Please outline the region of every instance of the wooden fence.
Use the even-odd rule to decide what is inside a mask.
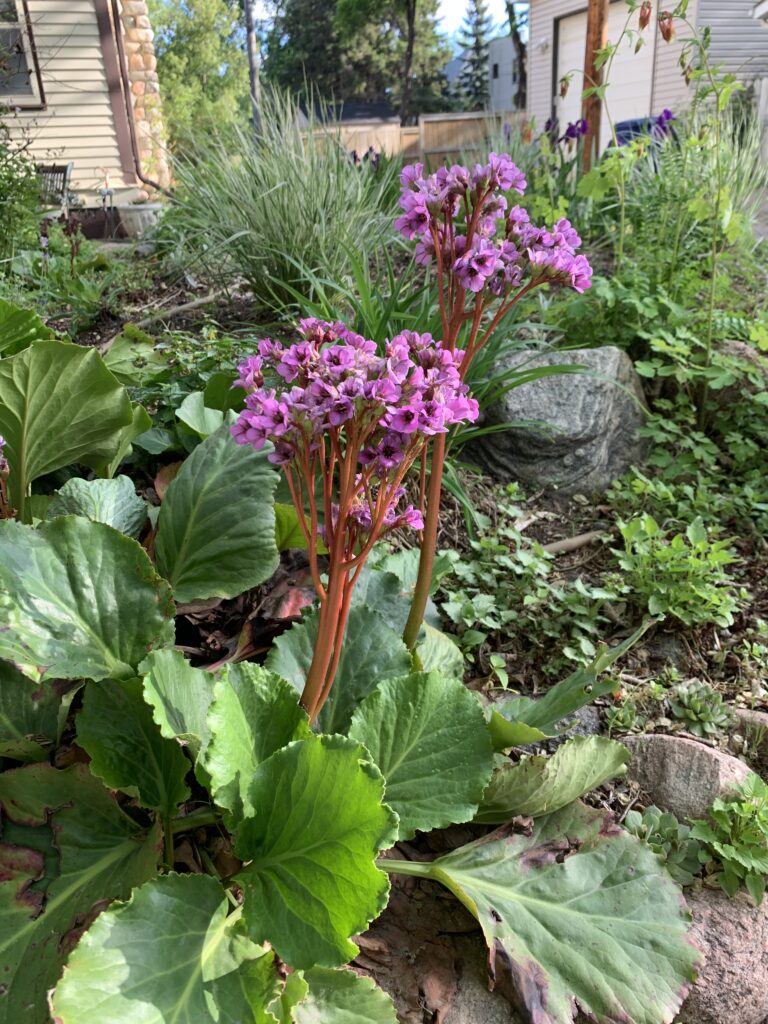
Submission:
[[[394,121],[342,122],[336,126],[343,145],[350,151],[356,150],[361,156],[371,147],[390,156],[400,156],[410,159],[419,159],[429,166],[437,167],[447,159],[456,161],[462,152],[485,150],[489,139],[498,135],[506,123],[512,129],[520,129],[525,123],[525,114],[521,112],[490,114],[482,112],[421,115],[417,126],[403,128]]]

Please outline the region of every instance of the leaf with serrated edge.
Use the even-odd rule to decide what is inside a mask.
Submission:
[[[216,682],[208,719],[211,738],[205,754],[204,763],[211,780],[211,790],[216,803],[234,813],[236,819],[258,813],[249,798],[249,790],[257,766],[294,739],[302,739],[310,734],[308,718],[292,686],[287,681],[256,665],[242,663],[225,667],[222,677]]]
[[[42,761],[48,756],[47,751],[56,740],[58,729],[58,716],[60,701],[50,684],[37,685],[7,662],[0,662],[0,758],[6,757],[22,761]]]
[[[611,778],[624,773],[625,767],[631,756],[626,747],[603,736],[573,737],[559,747],[551,757],[530,757],[517,764],[508,764],[495,771],[485,792],[475,821],[486,824],[500,824],[520,815],[536,817],[559,810]]]
[[[236,878],[243,889],[245,918],[252,938],[258,942],[269,941],[281,958],[295,967],[337,966],[351,959],[358,951],[350,936],[363,931],[385,907],[389,889],[387,877],[375,866],[375,853],[396,841],[397,817],[382,801],[385,782],[360,745],[341,736],[310,736],[278,751],[256,769],[249,796],[257,816],[244,820],[237,832],[236,854],[248,863]]]
[[[499,966],[508,968],[521,1003],[538,1024],[572,1024],[578,1009],[598,1024],[658,1024],[671,1022],[688,992],[701,956],[687,937],[690,917],[677,887],[649,848],[613,824],[611,816],[577,802],[539,820],[530,836],[514,835],[506,827],[427,864],[409,862],[405,873],[430,877],[448,887],[478,919],[490,950],[489,965],[492,981]],[[387,869],[397,873],[401,866],[388,860]]]
[[[144,675],[143,683],[144,699],[153,707],[153,716],[163,736],[170,739],[178,739],[186,744],[196,759],[208,743],[210,734],[207,719],[209,706],[213,698],[214,678],[211,674],[192,666],[180,650],[165,648],[153,651],[139,666],[139,672]]]
[[[8,483],[10,502],[22,520],[29,521],[24,508],[30,484],[38,477],[89,457],[113,458],[117,451],[123,430],[132,420],[131,404],[124,389],[106,367],[100,355],[94,350],[52,341],[36,341],[28,348],[0,362],[0,433],[6,440],[5,456],[10,468]]]
[[[211,597],[232,598],[263,582],[276,570],[279,560],[275,539],[273,495],[279,476],[263,454],[236,443],[225,425],[195,449],[169,487],[160,510],[156,541],[158,571],[170,581],[177,601],[182,603]]]
[[[127,536],[138,538],[147,517],[147,503],[137,495],[132,480],[126,476],[120,476],[110,480],[71,478],[57,492],[47,509],[46,518],[51,519],[63,515],[80,515],[92,521],[105,523]]]
[[[222,885],[211,876],[170,874],[156,878],[136,889],[128,903],[108,909],[85,934],[74,951],[52,996],[52,1011],[59,1024],[205,1024],[277,1024],[277,1019],[267,1008],[280,993],[280,980],[272,953],[248,939],[238,911],[228,914],[231,908]]]
[[[482,709],[475,698],[460,681],[431,672],[382,681],[353,714],[349,736],[364,745],[385,778],[385,800],[399,816],[399,839],[412,838],[417,830],[425,831],[467,821],[475,814],[492,770],[493,752]]]
[[[16,663],[31,678],[133,678],[140,661],[153,649],[174,641],[173,604],[168,584],[157,575],[143,547],[104,524],[69,516],[44,523],[36,530],[9,520],[0,521],[0,656]]]
[[[365,696],[372,691],[381,679],[405,675],[411,669],[411,657],[400,636],[383,623],[380,615],[364,606],[357,606],[350,611],[337,674],[331,693],[318,718],[319,727],[327,733],[346,732],[354,709]],[[266,661],[266,667],[289,681],[301,695],[312,658],[318,626],[317,610],[313,610],[304,615],[303,620],[278,637]]]
[[[415,652],[421,667],[424,671],[438,670],[445,676],[458,679],[463,679],[464,673],[464,657],[459,647],[449,635],[437,629],[425,622],[422,627],[422,637],[416,647]]]
[[[347,969],[333,970],[315,967],[303,974],[309,988],[308,994],[295,1010],[295,1024],[398,1024],[391,998],[370,979],[362,977]]]
[[[10,880],[0,885],[0,975],[5,990],[0,999],[0,1018],[10,1024],[47,1024],[49,1018],[45,992],[57,981],[62,963],[79,932],[102,907],[104,901],[128,898],[132,888],[155,875],[159,851],[159,826],[144,830],[122,811],[107,790],[81,763],[59,772],[46,763],[5,772],[0,777],[0,805],[7,820],[17,823],[10,852],[26,851],[27,861]],[[24,850],[23,833],[25,825],[35,832],[43,825],[51,829],[52,871],[45,870],[39,856]],[[0,844],[0,860],[5,860],[10,848]]]
[[[82,709],[76,717],[77,743],[89,754],[91,771],[112,789],[118,789],[137,797],[143,806],[155,809],[167,817],[190,794],[184,780],[190,765],[177,741],[164,738],[152,716],[152,710],[143,698],[141,680],[136,679],[122,682],[107,680],[90,683],[86,686]]]

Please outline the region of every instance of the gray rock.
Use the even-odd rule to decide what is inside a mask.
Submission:
[[[734,898],[727,897],[722,891],[704,888],[685,894],[694,919],[691,937],[706,955],[696,983],[684,1004],[677,1020],[680,1024],[761,1024],[768,1013],[768,899],[757,909],[746,894],[740,891]]]
[[[762,711],[745,708],[733,708],[736,718],[735,728],[744,738],[746,751],[753,756],[768,761],[768,713]]]
[[[564,495],[600,493],[632,465],[642,463],[647,444],[637,434],[644,419],[642,387],[629,356],[613,345],[598,348],[568,351],[518,352],[504,357],[501,369],[564,365],[584,365],[587,373],[554,375],[514,388],[488,411],[488,424],[515,424],[510,429],[485,435],[473,447],[472,456],[497,477],[518,480],[533,487],[554,487]]]
[[[625,737],[621,740],[633,753],[628,769],[628,779],[637,783],[657,806],[673,813],[680,819],[704,817],[715,798],[743,782],[750,773],[747,765],[729,754],[687,738],[660,734],[645,734]]]
[[[489,991],[487,967],[487,954],[478,935],[461,939],[456,943],[461,959],[461,974],[455,999],[452,1007],[445,1018],[444,1024],[521,1024],[521,1018],[517,1015],[507,999],[500,993]]]

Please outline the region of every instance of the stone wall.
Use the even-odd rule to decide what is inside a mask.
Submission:
[[[143,174],[165,188],[170,184],[170,173],[166,149],[157,66],[153,41],[154,37],[149,16],[146,0],[121,0],[120,4],[124,46],[127,61],[139,153]]]

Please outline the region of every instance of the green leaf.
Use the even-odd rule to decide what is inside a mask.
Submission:
[[[385,778],[385,800],[399,816],[399,839],[410,839],[419,830],[425,831],[467,821],[475,814],[492,772],[493,753],[483,711],[475,698],[461,682],[433,671],[381,682],[353,714],[349,736],[364,745]]]
[[[304,979],[310,985],[308,994],[295,1010],[295,1024],[398,1024],[391,998],[370,979],[362,977],[347,969],[333,970],[316,967],[305,972]]]
[[[173,606],[168,585],[157,574],[142,546],[105,525],[76,517],[60,517],[35,529],[10,521],[0,522],[0,657],[16,662],[31,678],[130,678],[136,675],[136,667],[151,649],[174,641]]]
[[[549,738],[547,734],[539,729],[518,721],[510,721],[496,710],[491,710],[489,729],[493,745],[495,750],[503,750],[511,747],[527,745],[540,742]]]
[[[21,761],[40,761],[45,759],[58,734],[58,716],[60,700],[50,685],[38,686],[8,663],[0,661],[0,758],[5,757]]]
[[[518,815],[537,817],[559,810],[609,779],[623,773],[631,753],[621,744],[603,737],[573,737],[559,747],[551,757],[529,757],[517,764],[509,764],[495,770],[484,796],[475,821],[485,824],[503,823]]]
[[[245,407],[246,390],[232,386],[238,375],[233,372],[225,372],[221,371],[213,374],[208,379],[203,393],[205,406],[209,409],[219,410],[223,412],[231,410],[239,412]]]
[[[102,477],[112,478],[124,460],[132,451],[132,444],[145,432],[150,430],[152,422],[144,407],[139,404],[134,404],[131,411],[132,415],[131,421],[120,433],[116,451],[113,457],[108,459],[100,458],[87,458],[83,461]]]
[[[224,422],[224,413],[217,409],[208,408],[205,404],[203,392],[191,392],[182,402],[176,412],[177,418],[191,430],[202,438],[207,438],[221,428]]]
[[[257,808],[250,802],[249,789],[256,770],[261,763],[293,740],[304,738],[310,734],[307,715],[298,703],[296,692],[287,681],[260,667],[249,663],[226,666],[216,685],[208,717],[211,739],[205,754],[205,767],[211,777],[211,791],[218,805],[234,813],[236,820],[257,813]]]
[[[580,668],[548,690],[544,696],[535,700],[524,697],[519,697],[497,704],[492,713],[491,730],[497,750],[557,735],[558,723],[587,704],[615,689],[615,681],[609,677],[601,681],[597,678],[633,646],[651,626],[654,620],[648,620],[633,635],[616,647],[602,650],[590,664]],[[521,724],[531,728],[530,739],[518,738],[527,734],[525,730],[506,728],[510,722],[514,727]]]
[[[195,449],[169,487],[160,511],[156,544],[158,570],[172,583],[177,601],[182,603],[210,597],[232,598],[259,584],[273,574],[279,561],[275,540],[275,520],[272,497],[279,477],[263,454],[235,443],[227,427],[223,427]]]
[[[437,670],[445,676],[461,680],[464,675],[464,657],[459,647],[450,636],[425,622],[422,627],[422,640],[416,645],[415,653],[421,668],[425,671]]]
[[[257,942],[269,941],[281,958],[298,969],[314,966],[336,966],[350,960],[358,951],[350,936],[360,932],[384,909],[389,891],[387,877],[374,865],[376,852],[394,843],[397,833],[397,818],[382,802],[385,782],[360,745],[340,736],[312,736],[280,749],[256,769],[248,798],[257,815],[242,822],[237,833],[236,853],[249,863],[236,878],[244,892],[244,912],[251,936]]]
[[[478,919],[490,951],[489,971],[493,979],[498,959],[509,965],[521,1005],[538,1024],[572,1024],[577,1008],[597,1024],[613,1024],[619,1020],[640,1024],[655,1024],[673,1019],[690,987],[701,954],[687,938],[690,916],[681,900],[680,891],[649,848],[616,826],[603,812],[575,803],[538,821],[530,836],[511,834],[507,827],[427,864],[408,861],[407,873],[427,876],[445,884]],[[402,865],[390,860],[388,870],[402,870]]]
[[[330,697],[322,710],[318,720],[321,730],[331,733],[346,733],[354,709],[366,695],[372,691],[381,679],[406,675],[411,669],[411,657],[400,636],[381,622],[381,615],[362,605],[351,609],[346,629],[338,671]],[[278,637],[266,661],[266,667],[286,679],[301,693],[312,658],[318,626],[318,612],[314,609],[303,616],[302,621]]]
[[[24,308],[0,299],[0,356],[9,356],[29,347],[34,342],[40,340],[47,340],[53,338],[53,333],[42,321],[33,310]]]
[[[129,386],[141,386],[162,376],[168,369],[168,358],[155,349],[155,339],[129,324],[125,329],[113,340],[104,356],[105,364],[120,382]]]
[[[49,505],[46,516],[49,520],[64,515],[79,515],[92,521],[104,523],[137,540],[147,517],[147,503],[137,495],[133,482],[127,475],[111,479],[98,479],[87,481],[81,478],[71,478],[59,490]]]
[[[294,506],[280,503],[276,503],[274,507],[275,515],[275,538],[278,551],[282,552],[291,549],[306,549],[307,543],[298,515]]]
[[[86,685],[82,709],[76,717],[77,742],[89,754],[91,771],[111,789],[118,789],[136,797],[142,806],[154,809],[166,817],[174,812],[178,804],[187,798],[189,791],[184,780],[190,765],[177,741],[164,738],[152,716],[152,710],[143,698],[141,679],[122,682],[106,680]]]
[[[27,519],[24,508],[30,485],[38,477],[91,456],[108,460],[117,452],[122,432],[132,419],[131,404],[123,388],[108,370],[96,350],[54,342],[40,341],[23,351],[0,362],[0,433],[6,440],[5,455],[11,468],[8,482],[10,502],[18,511],[19,519]]]
[[[129,902],[105,911],[79,941],[52,996],[53,1015],[60,1024],[202,1024],[278,1024],[266,1007],[279,996],[281,985],[273,954],[248,939],[238,911],[228,916],[230,904],[220,883],[209,875],[171,874],[153,879],[135,890]]]
[[[187,744],[195,760],[208,745],[210,734],[207,718],[210,704],[213,698],[214,678],[211,674],[193,667],[179,650],[171,648],[152,651],[139,667],[139,672],[144,674],[143,686],[144,698],[153,709],[153,717],[160,729],[161,735],[169,739],[177,739]]]
[[[100,910],[103,901],[128,898],[132,888],[152,877],[156,871],[159,847],[159,826],[145,831],[121,810],[112,796],[82,763],[60,771],[41,763],[0,774],[0,803],[4,816],[0,860],[5,866],[0,892],[0,973],[4,988],[0,1009],[4,1021],[44,1024],[50,1020],[45,993],[56,983],[63,961],[83,926]]]

